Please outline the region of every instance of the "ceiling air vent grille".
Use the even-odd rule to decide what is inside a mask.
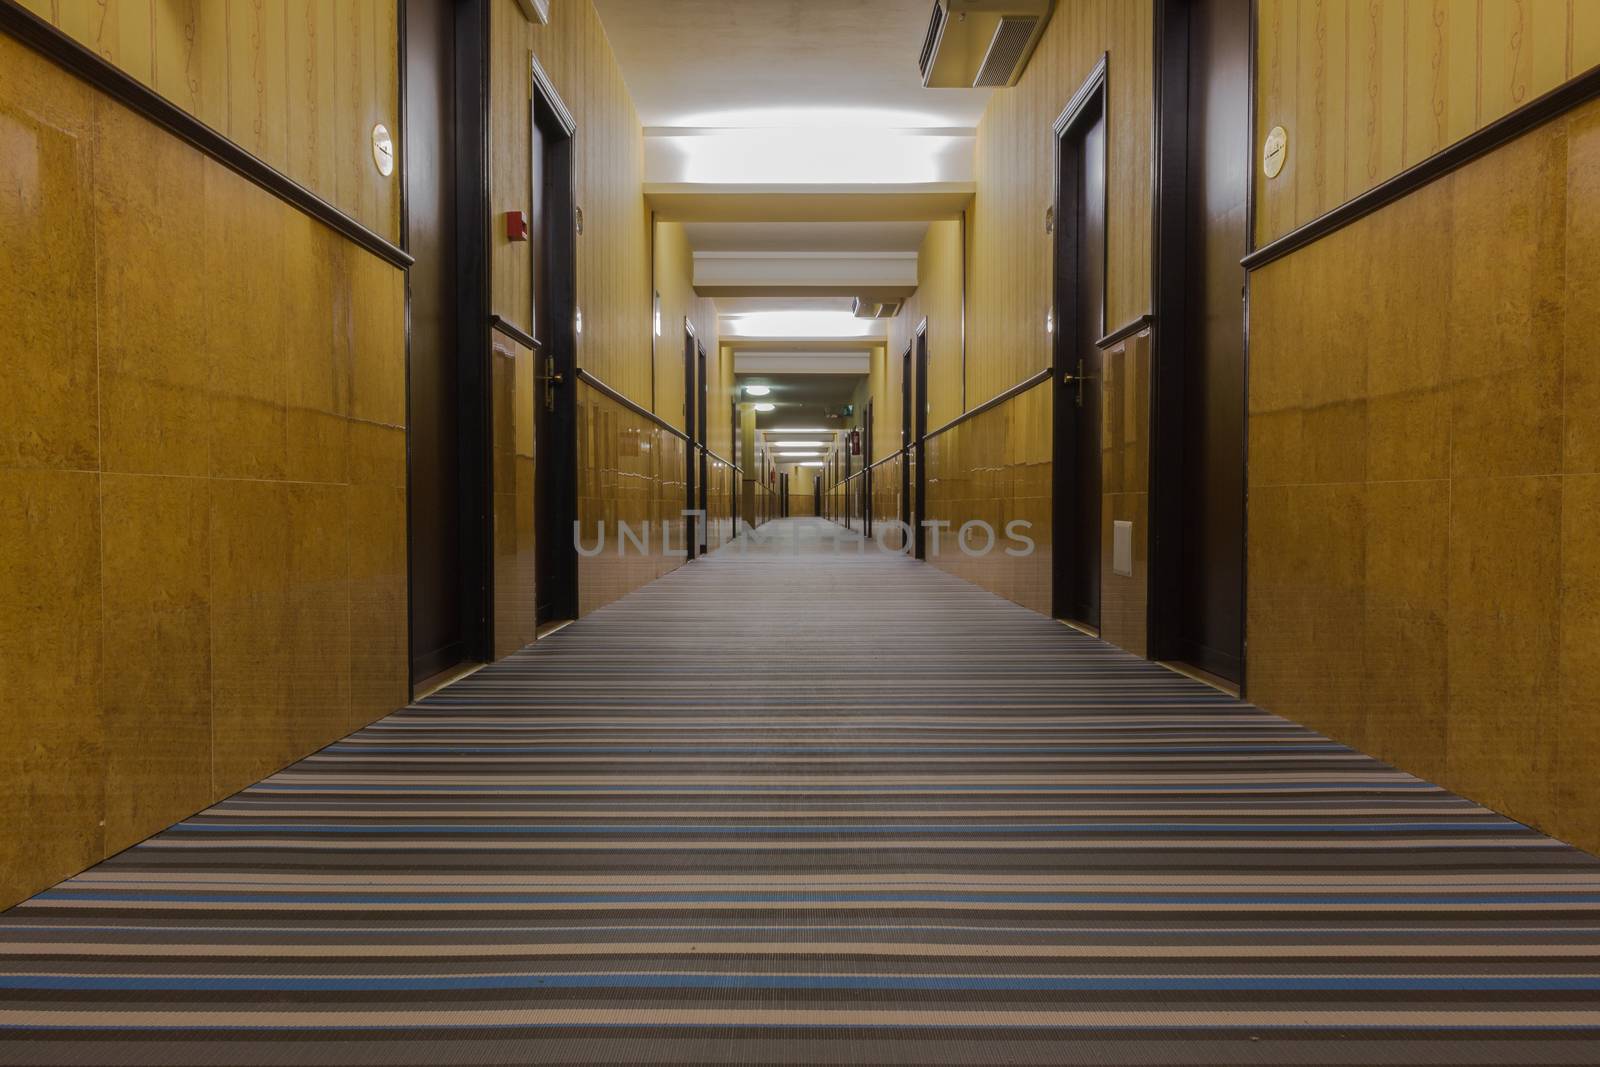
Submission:
[[[993,87],[1004,87],[1010,84],[1025,55],[1039,23],[1039,18],[1035,16],[1008,17],[1001,18],[973,84],[976,88]]]
[[[929,28],[919,60],[919,70],[925,81],[928,75],[942,30],[946,16],[943,4],[936,0]]]

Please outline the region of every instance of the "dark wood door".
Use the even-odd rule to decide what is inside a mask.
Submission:
[[[1057,192],[1054,260],[1055,471],[1054,476],[1054,615],[1092,627],[1099,627],[1101,595],[1101,354],[1097,344],[1104,331],[1106,156],[1106,124],[1103,82],[1079,95],[1057,125]]]
[[[405,0],[405,164],[406,242],[416,262],[406,275],[410,309],[409,430],[410,616],[413,681],[422,681],[468,659],[463,600],[462,511],[458,473],[461,461],[455,209],[454,12],[449,0]]]
[[[707,362],[707,352],[703,346],[697,344],[696,369],[698,387],[696,393],[696,441],[699,447],[698,475],[699,483],[698,507],[701,514],[699,518],[699,548],[702,553],[708,551],[710,519],[709,510],[709,467],[708,440],[709,390]]]
[[[1152,651],[1161,657],[1183,660],[1237,683],[1243,674],[1245,397],[1244,272],[1239,263],[1247,251],[1250,136],[1250,0],[1170,0],[1160,9],[1162,48],[1159,183],[1157,318],[1175,325],[1158,333],[1156,360],[1155,495],[1153,503],[1157,550],[1153,563]]]
[[[918,559],[926,559],[926,531],[922,524],[926,511],[926,446],[928,405],[927,401],[929,349],[927,335],[927,323],[923,322],[919,328],[912,348],[912,366],[913,396],[911,430],[915,446],[911,454],[912,474],[911,478],[912,514],[914,556]]]
[[[538,381],[534,399],[537,437],[535,463],[535,534],[537,619],[540,624],[576,618],[578,609],[577,558],[573,532],[577,518],[577,423],[575,253],[576,244],[573,142],[575,131],[565,107],[538,78],[536,84],[529,157],[533,332],[539,347],[535,355]]]
[[[900,466],[900,521],[909,528],[912,523],[911,476],[913,465],[911,455],[914,442],[913,431],[913,348],[908,346],[902,358],[902,369],[901,410],[902,414],[901,437],[902,460]]]
[[[697,343],[693,332],[685,328],[683,396],[683,430],[688,439],[686,447],[685,492],[685,512],[692,512],[698,505],[699,498],[697,488],[698,475],[697,390]],[[700,541],[697,523],[693,514],[685,515],[685,548],[688,560],[696,558]]]

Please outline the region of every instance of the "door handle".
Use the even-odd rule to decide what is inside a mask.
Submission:
[[[564,384],[565,376],[556,370],[554,356],[546,357],[545,374],[535,375],[535,382],[548,382],[551,386],[545,390],[545,405],[547,410],[554,411],[554,387]]]
[[[1084,383],[1097,380],[1095,376],[1084,374],[1085,368],[1084,360],[1079,358],[1076,365],[1076,374],[1063,375],[1061,381],[1063,385],[1075,384],[1075,398],[1076,406],[1083,407],[1085,402],[1084,393]]]

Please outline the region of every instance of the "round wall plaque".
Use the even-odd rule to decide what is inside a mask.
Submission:
[[[372,151],[375,164],[380,174],[385,177],[392,175],[395,164],[394,146],[387,127],[380,123],[372,129]]]
[[[1287,159],[1287,132],[1282,125],[1272,127],[1267,136],[1263,148],[1263,170],[1268,179],[1276,178],[1282,171]]]

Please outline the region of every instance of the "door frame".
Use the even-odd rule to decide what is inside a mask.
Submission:
[[[697,388],[695,397],[696,417],[696,440],[699,450],[698,477],[699,547],[701,555],[709,552],[709,529],[711,524],[709,508],[709,391],[708,356],[705,346],[697,340],[696,345],[696,364]]]
[[[684,340],[683,349],[683,429],[687,438],[685,464],[685,513],[693,512],[698,505],[697,478],[699,451],[696,431],[698,410],[696,363],[699,344],[694,323],[686,316],[683,321]],[[684,542],[686,562],[696,559],[698,554],[699,536],[698,524],[693,514],[685,514]]]
[[[914,559],[926,560],[926,529],[923,524],[926,517],[926,447],[928,411],[927,401],[929,346],[927,337],[929,321],[925,316],[916,328],[910,350],[914,391],[912,417],[911,421],[915,454],[914,472],[911,479],[914,512],[913,529]]]
[[[1055,547],[1052,569],[1052,616],[1065,619],[1067,567],[1078,548],[1071,534],[1076,527],[1073,499],[1066,491],[1069,485],[1068,436],[1063,430],[1067,408],[1068,378],[1077,368],[1065,366],[1064,345],[1081,343],[1082,338],[1103,338],[1107,319],[1109,240],[1109,163],[1111,139],[1108,80],[1109,54],[1104,52],[1052,125],[1053,181],[1052,185],[1051,302],[1052,426],[1053,450],[1052,520]],[[1064,232],[1062,156],[1066,140],[1096,113],[1105,126],[1106,149],[1102,162],[1102,231],[1099,251],[1102,280],[1098,310],[1099,322],[1093,329],[1083,330],[1073,316],[1063,315],[1060,299],[1062,280],[1056,272],[1062,257],[1061,244]],[[1072,620],[1098,628],[1099,620]],[[1101,552],[1098,543],[1094,549],[1097,560]]]
[[[1189,78],[1189,0],[1156,0],[1153,13],[1154,103],[1152,211],[1151,382],[1149,580],[1147,607],[1148,653],[1151,659],[1189,661],[1179,628],[1183,604],[1185,371],[1188,353],[1187,203]],[[1246,76],[1251,160],[1247,161],[1245,199],[1245,256],[1254,251],[1258,171],[1254,159],[1257,113],[1257,0],[1250,0]],[[1241,557],[1247,552],[1248,538],[1250,271],[1241,267],[1244,277],[1242,346],[1241,359],[1246,392],[1242,409],[1246,493],[1241,498]],[[1241,558],[1238,686],[1244,696],[1248,671],[1248,564]]]
[[[541,213],[544,223],[543,245],[549,348],[535,350],[536,380],[544,384],[545,408],[536,414],[535,503],[536,623],[577,619],[579,604],[578,554],[573,534],[578,520],[577,448],[577,360],[576,293],[577,262],[576,121],[536,57],[529,56],[532,100],[530,122],[541,127],[545,149],[544,189],[531,192],[547,198]],[[530,291],[534,312],[533,333],[539,334],[540,294]],[[539,591],[539,585],[554,586],[548,597]],[[537,612],[539,602],[548,605],[544,613]]]

